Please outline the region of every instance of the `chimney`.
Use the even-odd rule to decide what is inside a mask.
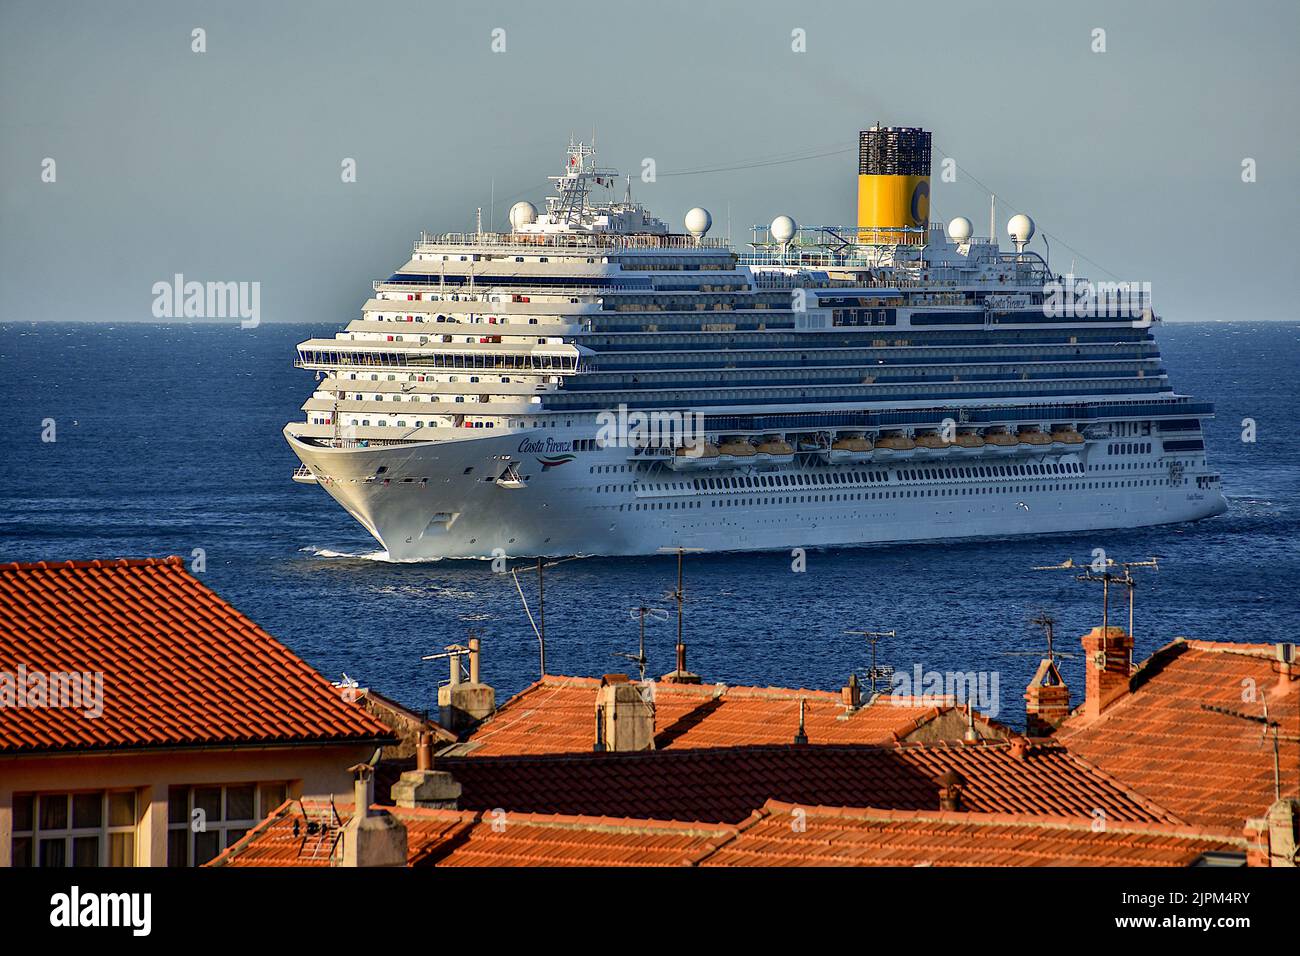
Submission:
[[[338,865],[346,867],[406,866],[408,844],[406,827],[386,810],[373,810],[373,768],[367,764],[359,764],[348,769],[354,774],[354,813],[340,833]]]
[[[1300,863],[1300,800],[1293,798],[1282,798],[1269,807],[1266,817],[1246,820],[1244,835],[1251,841],[1247,856],[1247,866],[1297,867]]]
[[[491,714],[495,708],[495,690],[480,681],[480,640],[475,637],[469,639],[468,646],[454,645],[448,647],[450,666],[450,684],[439,687],[438,696],[441,724],[454,732],[459,733],[472,727]],[[469,682],[461,680],[461,657],[469,656]]]
[[[689,684],[696,685],[701,684],[701,678],[697,675],[690,672],[686,669],[686,646],[684,642],[676,644],[676,669],[662,676],[661,680],[666,683],[677,684]]]
[[[793,741],[795,745],[808,745],[808,739],[806,732],[805,717],[805,699],[800,697],[799,704],[799,724]]]
[[[1027,759],[1030,747],[1029,741],[1024,737],[1017,735],[1011,738],[1010,743],[1010,755],[1015,759],[1022,761]]]
[[[1293,643],[1278,643],[1275,648],[1275,656],[1276,664],[1274,669],[1280,676],[1280,682],[1284,682],[1300,678],[1300,660],[1297,660],[1297,645]]]
[[[428,731],[420,731],[416,751],[417,765],[415,770],[403,772],[398,781],[390,788],[390,796],[395,806],[407,808],[457,809],[462,787],[449,772],[433,770],[432,733]]]
[[[1049,658],[1044,658],[1027,687],[1024,696],[1026,703],[1026,724],[1027,734],[1032,737],[1049,737],[1070,714],[1070,697],[1069,690],[1054,662]]]
[[[651,691],[629,680],[627,674],[608,674],[603,677],[597,696],[595,708],[596,732],[594,751],[619,752],[654,750],[655,718],[655,706]],[[651,693],[648,698],[642,693]]]
[[[963,809],[962,802],[962,794],[966,782],[962,775],[953,770],[949,770],[939,777],[937,781],[939,785],[939,809],[949,811],[959,811]]]
[[[841,689],[843,705],[851,710],[857,710],[861,705],[861,686],[856,674],[851,674],[848,683]]]
[[[1084,713],[1088,720],[1096,719],[1105,709],[1128,693],[1132,668],[1131,659],[1133,643],[1131,636],[1120,627],[1110,626],[1105,628],[1095,627],[1081,638],[1085,653],[1086,681]]]

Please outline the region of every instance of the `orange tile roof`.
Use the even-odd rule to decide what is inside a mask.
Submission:
[[[1274,799],[1273,750],[1260,722],[1222,714],[1221,710],[1261,717],[1266,698],[1270,718],[1281,723],[1282,795],[1297,795],[1296,742],[1300,740],[1300,679],[1281,677],[1274,661],[1274,646],[1178,640],[1157,652],[1134,673],[1130,692],[1089,722],[1080,709],[1061,726],[1054,738],[1128,786],[1142,792],[1191,823],[1239,830],[1247,817],[1259,816]],[[1242,702],[1253,687],[1257,700]]]
[[[82,707],[0,707],[0,753],[34,753],[167,746],[381,740],[393,736],[387,727],[358,706],[341,699],[339,691],[301,659],[188,573],[179,557],[157,559],[0,565],[0,673],[50,674],[57,672],[103,673],[103,714],[88,717]]]
[[[492,814],[466,811],[387,807],[407,828],[408,849],[407,860],[409,866],[681,866],[738,834],[734,826],[611,818],[561,816],[509,813],[501,823]],[[323,841],[308,831],[307,819],[319,819],[330,811],[327,803],[289,801],[212,862],[209,866],[321,867],[330,865],[330,838]],[[340,822],[345,824],[352,813],[352,805],[337,805]]]
[[[616,817],[523,814],[384,807],[408,828],[408,866],[875,866],[908,865],[970,866],[1043,865],[1186,866],[1208,853],[1245,853],[1246,840],[1173,824],[1113,823],[1100,832],[1087,820],[1018,815],[832,808],[771,801],[739,825],[689,823]],[[329,811],[328,804],[287,802],[208,866],[328,867],[333,838],[312,832],[307,825]],[[353,812],[350,804],[335,808],[343,825]]]
[[[656,683],[656,748],[670,749],[792,743],[799,724],[800,701],[804,702],[805,728],[810,744],[888,743],[940,713],[931,701],[884,697],[849,714],[836,691]],[[549,675],[517,694],[476,730],[456,752],[481,757],[489,756],[591,752],[594,741],[594,710],[600,679]]]
[[[946,811],[925,812],[831,807],[808,807],[772,801],[740,826],[738,836],[698,862],[707,866],[1189,866],[1208,853],[1245,854],[1244,838],[1207,833],[1188,826],[1172,824],[1113,823],[1098,831],[1088,819],[1045,818],[1019,814],[988,814]]]
[[[1110,820],[1179,822],[1177,817],[1055,744],[1024,746],[1004,742],[964,743],[924,745],[825,745],[671,749],[663,751],[482,757],[439,757],[437,767],[450,772],[462,786],[461,808],[664,819],[739,822],[770,799],[810,804],[925,810],[939,808],[938,776],[955,769],[966,781],[962,805],[969,810],[1087,817],[1099,811]],[[386,793],[385,782],[377,782],[377,793]]]

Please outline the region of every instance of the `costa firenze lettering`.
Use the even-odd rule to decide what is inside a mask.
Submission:
[[[557,441],[550,438],[543,439],[526,439],[521,442],[518,451],[522,454],[568,454],[574,451],[572,440],[566,441]]]

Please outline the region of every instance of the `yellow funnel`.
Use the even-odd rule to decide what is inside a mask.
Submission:
[[[878,126],[860,133],[858,192],[858,219],[859,241],[889,244],[924,244],[929,220],[931,133],[917,128],[882,128]]]

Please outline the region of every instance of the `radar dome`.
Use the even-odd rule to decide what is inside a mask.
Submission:
[[[1035,224],[1029,216],[1022,214],[1017,214],[1008,221],[1007,228],[1008,235],[1014,242],[1023,244],[1030,242],[1035,232]]]
[[[794,238],[798,228],[796,223],[789,215],[780,215],[773,220],[770,226],[770,237],[777,242],[784,244]]]
[[[701,238],[710,230],[712,223],[711,214],[705,209],[701,207],[694,207],[685,214],[684,224],[687,232],[697,239]]]
[[[959,244],[968,241],[972,234],[973,228],[971,221],[965,217],[959,216],[950,221],[947,228],[948,238]]]
[[[512,206],[509,213],[509,218],[512,228],[517,232],[522,226],[534,223],[537,219],[538,209],[529,201],[519,201]]]

